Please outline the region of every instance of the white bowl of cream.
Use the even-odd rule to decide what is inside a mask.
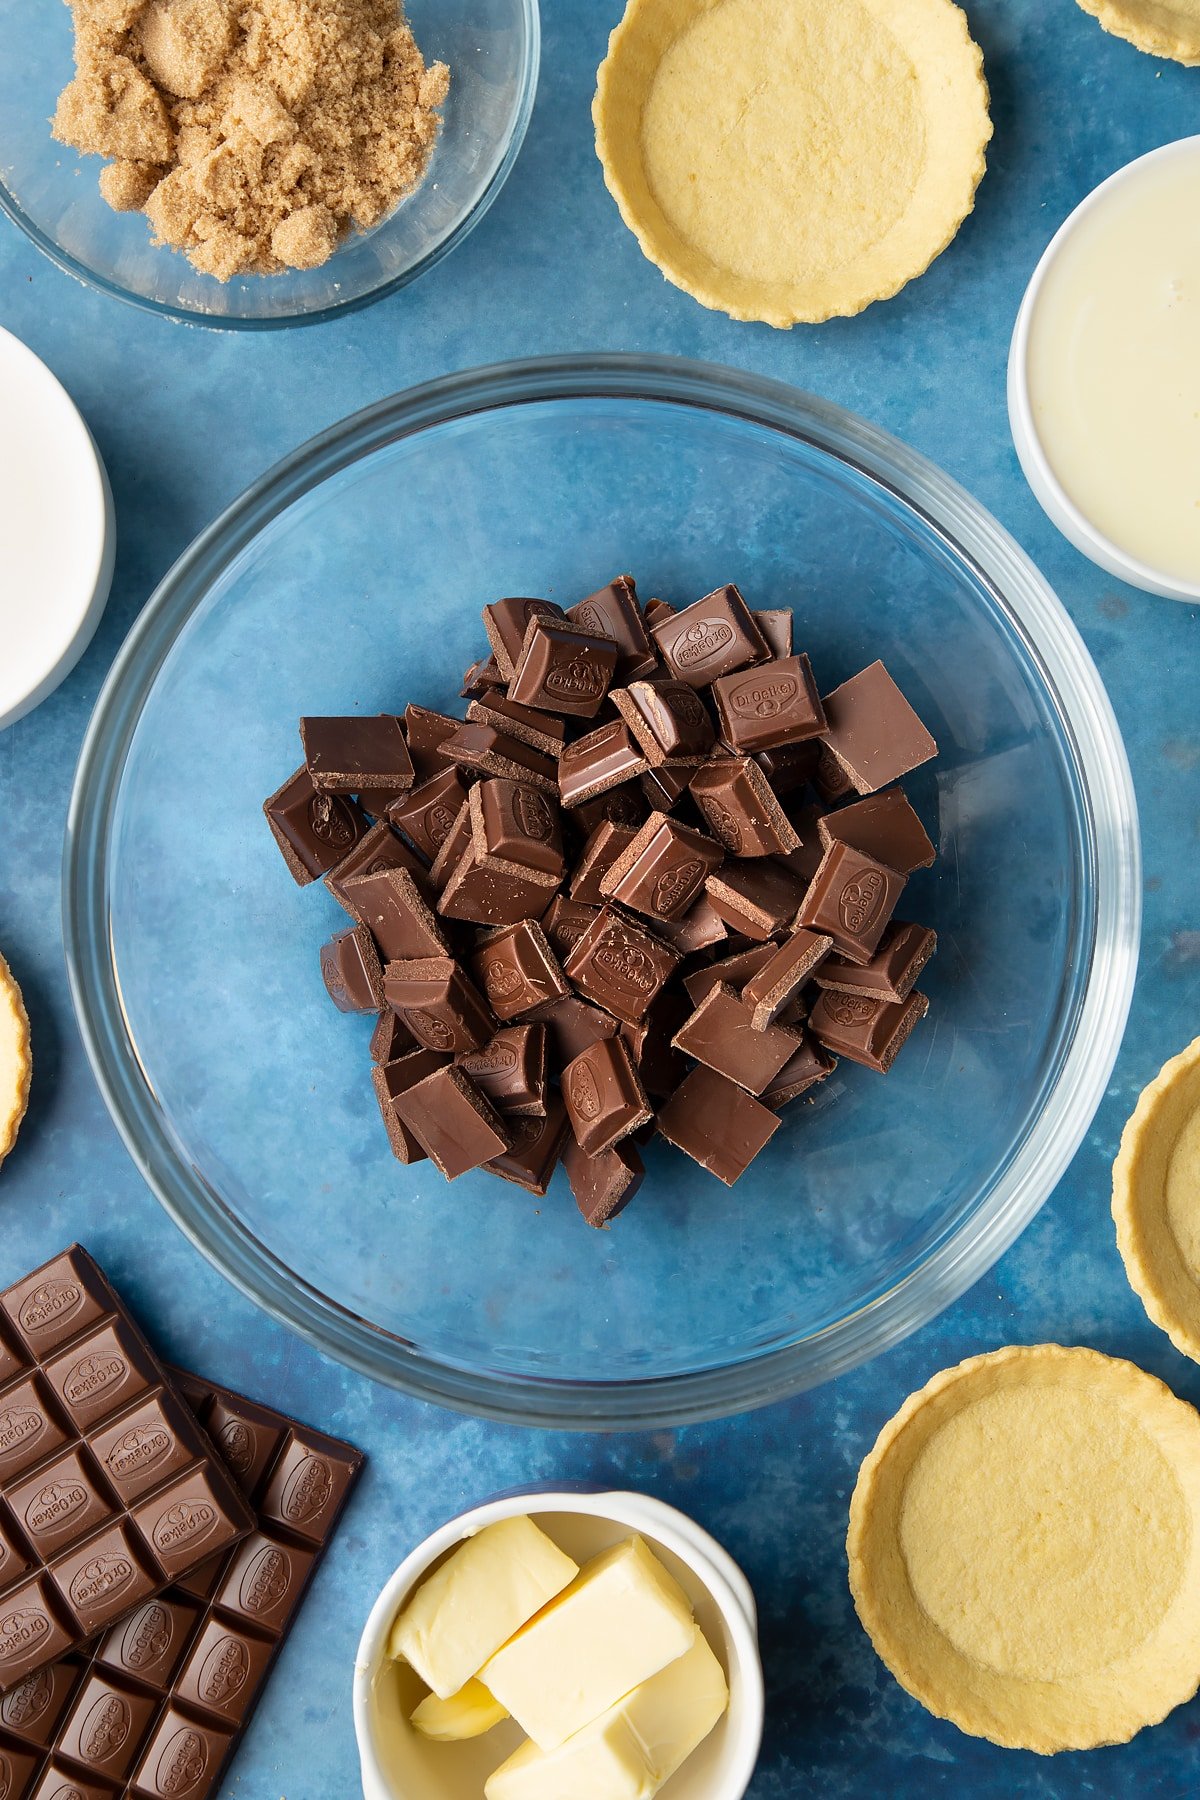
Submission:
[[[499,1520],[527,1514],[577,1561],[596,1555],[632,1533],[638,1533],[688,1595],[698,1624],[722,1664],[729,1689],[729,1709],[708,1738],[661,1790],[663,1800],[742,1800],[756,1765],[763,1727],[764,1695],[754,1597],[744,1575],[725,1550],[686,1515],[648,1496],[616,1491],[587,1492],[538,1488],[494,1499],[451,1520],[411,1552],[386,1585],[368,1618],[355,1661],[353,1702],[365,1800],[481,1800],[486,1777],[518,1744],[521,1734],[511,1721],[479,1739],[452,1745],[425,1740],[409,1723],[410,1714],[424,1690],[414,1671],[387,1655],[393,1622],[424,1577],[463,1541]]]
[[[1046,513],[1072,543],[1101,568],[1142,590],[1185,601],[1200,599],[1200,203],[1200,136],[1165,145],[1125,166],[1096,188],[1063,223],[1038,264],[1019,311],[1009,359],[1008,402],[1014,442],[1027,479]]]

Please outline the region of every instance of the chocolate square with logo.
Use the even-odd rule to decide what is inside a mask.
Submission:
[[[316,1543],[322,1542],[327,1532],[329,1521],[338,1511],[352,1475],[343,1462],[324,1452],[320,1444],[293,1432],[287,1447],[276,1465],[259,1505],[260,1514],[266,1520],[277,1522]]]
[[[657,620],[651,627],[651,635],[671,674],[695,689],[707,686],[723,675],[768,659],[769,648],[736,586],[726,585],[671,616]]]
[[[30,1376],[8,1387],[0,1397],[0,1480],[8,1480],[45,1458],[67,1441],[67,1434],[57,1419],[44,1384],[38,1377]]]
[[[831,937],[835,953],[856,965],[869,963],[906,885],[906,878],[847,844],[835,840],[826,853],[798,912],[797,923]]]
[[[131,1517],[168,1580],[196,1564],[196,1560],[225,1547],[239,1535],[239,1528],[229,1516],[214,1487],[211,1472],[201,1466],[132,1510]]]
[[[388,807],[387,817],[428,861],[432,862],[452,829],[461,808],[467,799],[467,789],[455,768],[445,768]],[[453,721],[455,733],[459,728],[459,721]]]
[[[82,1667],[71,1658],[65,1658],[47,1667],[36,1670],[8,1690],[0,1701],[0,1728],[31,1745],[46,1746],[51,1742],[57,1726],[82,1678]]]
[[[619,653],[617,643],[610,637],[563,622],[534,618],[527,628],[508,694],[515,703],[549,713],[591,718],[599,711],[614,675]]]
[[[103,1325],[46,1366],[46,1376],[77,1428],[82,1430],[130,1402],[154,1385],[154,1370],[133,1333],[119,1320]]]
[[[222,1608],[240,1615],[250,1624],[275,1633],[282,1631],[296,1604],[313,1557],[312,1553],[284,1544],[263,1532],[256,1532],[245,1540],[230,1563],[216,1595],[217,1602]]]
[[[154,1567],[127,1524],[122,1521],[63,1555],[49,1569],[58,1593],[83,1636],[91,1636],[145,1598],[158,1584],[157,1573],[149,1572]]]
[[[158,1702],[151,1696],[118,1686],[102,1674],[92,1673],[84,1685],[58,1738],[56,1747],[63,1756],[78,1761],[97,1774],[116,1781],[122,1780],[139,1754],[158,1708]]]
[[[263,1473],[284,1440],[275,1416],[249,1402],[242,1402],[217,1395],[203,1422],[243,1494],[250,1495],[256,1489]]]
[[[605,907],[572,951],[564,970],[580,993],[618,1019],[631,1024],[638,1023],[681,960],[678,952],[611,907]]]
[[[0,1800],[25,1800],[31,1778],[37,1768],[40,1759],[37,1753],[18,1749],[7,1744],[0,1748]]]
[[[274,1646],[261,1638],[236,1629],[219,1618],[209,1618],[197,1639],[175,1685],[175,1696],[232,1727],[238,1725],[253,1702],[274,1652]]]
[[[210,1724],[201,1724],[171,1705],[166,1708],[135,1772],[131,1793],[147,1800],[191,1800],[212,1791],[216,1775],[227,1755],[231,1739],[230,1732]]]
[[[85,1254],[74,1246],[10,1289],[3,1297],[2,1305],[19,1338],[35,1357],[44,1360],[61,1344],[112,1310],[113,1301],[97,1268]]]
[[[738,751],[751,753],[794,744],[820,735],[826,728],[826,719],[808,657],[802,654],[764,663],[752,669],[723,677],[714,684],[713,693],[724,741]]]
[[[31,1671],[36,1670],[64,1654],[74,1640],[61,1622],[49,1597],[50,1583],[35,1578],[5,1595],[0,1604],[0,1686],[7,1689]]]
[[[148,1600],[112,1627],[102,1640],[96,1652],[96,1663],[127,1673],[148,1684],[165,1686],[178,1666],[193,1633],[200,1614],[198,1608],[172,1594]]]
[[[83,1450],[76,1448],[38,1469],[35,1475],[10,1489],[7,1498],[24,1534],[44,1561],[64,1544],[78,1539],[112,1516],[114,1510]]]
[[[655,812],[600,879],[601,894],[637,912],[665,921],[681,918],[703,893],[705,881],[724,862],[724,849],[711,839],[660,812]]]
[[[38,1783],[28,1794],[27,1800],[116,1800],[113,1788],[108,1782],[99,1779],[93,1780],[81,1774],[69,1764],[56,1759],[47,1765]]]
[[[128,1506],[195,1460],[195,1437],[175,1400],[163,1392],[151,1395],[131,1413],[126,1411],[116,1423],[104,1425],[89,1436],[88,1442],[105,1478]]]
[[[301,767],[263,804],[265,816],[286,863],[298,885],[306,885],[325,874],[341,861],[368,830],[367,818],[355,801],[343,795],[323,793],[317,789],[306,767]]]

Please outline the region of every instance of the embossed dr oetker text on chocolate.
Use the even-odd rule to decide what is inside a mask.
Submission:
[[[96,1263],[76,1245],[0,1294],[0,1694],[249,1533],[254,1518],[209,1441]]]
[[[204,1421],[232,1480],[250,1504],[256,1527],[251,1536],[218,1553],[175,1585],[139,1605],[84,1650],[28,1675],[0,1699],[0,1800],[213,1800],[361,1469],[363,1458],[353,1447],[310,1430],[289,1417],[174,1370],[175,1385],[196,1418]]]

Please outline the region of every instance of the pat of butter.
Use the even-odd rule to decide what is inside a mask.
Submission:
[[[479,1676],[541,1750],[552,1750],[692,1646],[697,1632],[687,1596],[637,1535],[590,1561],[567,1588],[484,1665]]]
[[[394,1623],[389,1643],[389,1655],[408,1661],[438,1698],[449,1699],[476,1675],[491,1655],[578,1575],[578,1565],[562,1551],[525,1515],[493,1523],[464,1542],[417,1590]]]
[[[430,1693],[419,1703],[411,1715],[411,1723],[424,1737],[443,1742],[457,1742],[481,1736],[508,1717],[507,1711],[481,1682],[472,1678],[455,1694],[446,1699]]]
[[[692,1649],[637,1688],[594,1722],[547,1754],[528,1740],[487,1780],[485,1800],[651,1800],[713,1729],[728,1707],[728,1690],[722,1668],[702,1634],[697,1633]]]

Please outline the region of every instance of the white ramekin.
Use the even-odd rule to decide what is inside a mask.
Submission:
[[[112,496],[104,464],[84,419],[52,372],[15,336],[0,328],[0,481],[5,485],[0,514],[7,533],[0,545],[0,730],[17,721],[45,699],[72,671],[93,637],[108,598],[115,560],[115,522]]]
[[[399,1689],[412,1675],[387,1659],[386,1648],[391,1625],[413,1587],[450,1548],[494,1521],[524,1513],[539,1519],[572,1554],[593,1554],[632,1530],[642,1535],[681,1583],[696,1608],[697,1619],[727,1671],[730,1708],[708,1740],[669,1783],[670,1800],[742,1800],[757,1762],[763,1726],[764,1696],[754,1597],[745,1576],[725,1550],[686,1515],[655,1499],[629,1492],[531,1488],[496,1498],[454,1518],[420,1544],[396,1570],[373,1607],[358,1648],[353,1685],[354,1721],[361,1759],[364,1800],[480,1800],[485,1777],[520,1737],[512,1725],[466,1745],[429,1744],[409,1728]]]
[[[1008,408],[1013,439],[1021,466],[1032,490],[1049,518],[1077,549],[1103,570],[1144,591],[1186,602],[1200,600],[1200,585],[1174,577],[1133,556],[1104,535],[1086,516],[1064,490],[1047,457],[1034,423],[1028,383],[1028,359],[1032,321],[1037,302],[1052,265],[1085,218],[1118,186],[1125,184],[1149,162],[1173,159],[1195,150],[1200,138],[1190,137],[1166,145],[1128,163],[1095,188],[1064,221],[1045,251],[1028,286],[1017,317],[1008,364]]]

